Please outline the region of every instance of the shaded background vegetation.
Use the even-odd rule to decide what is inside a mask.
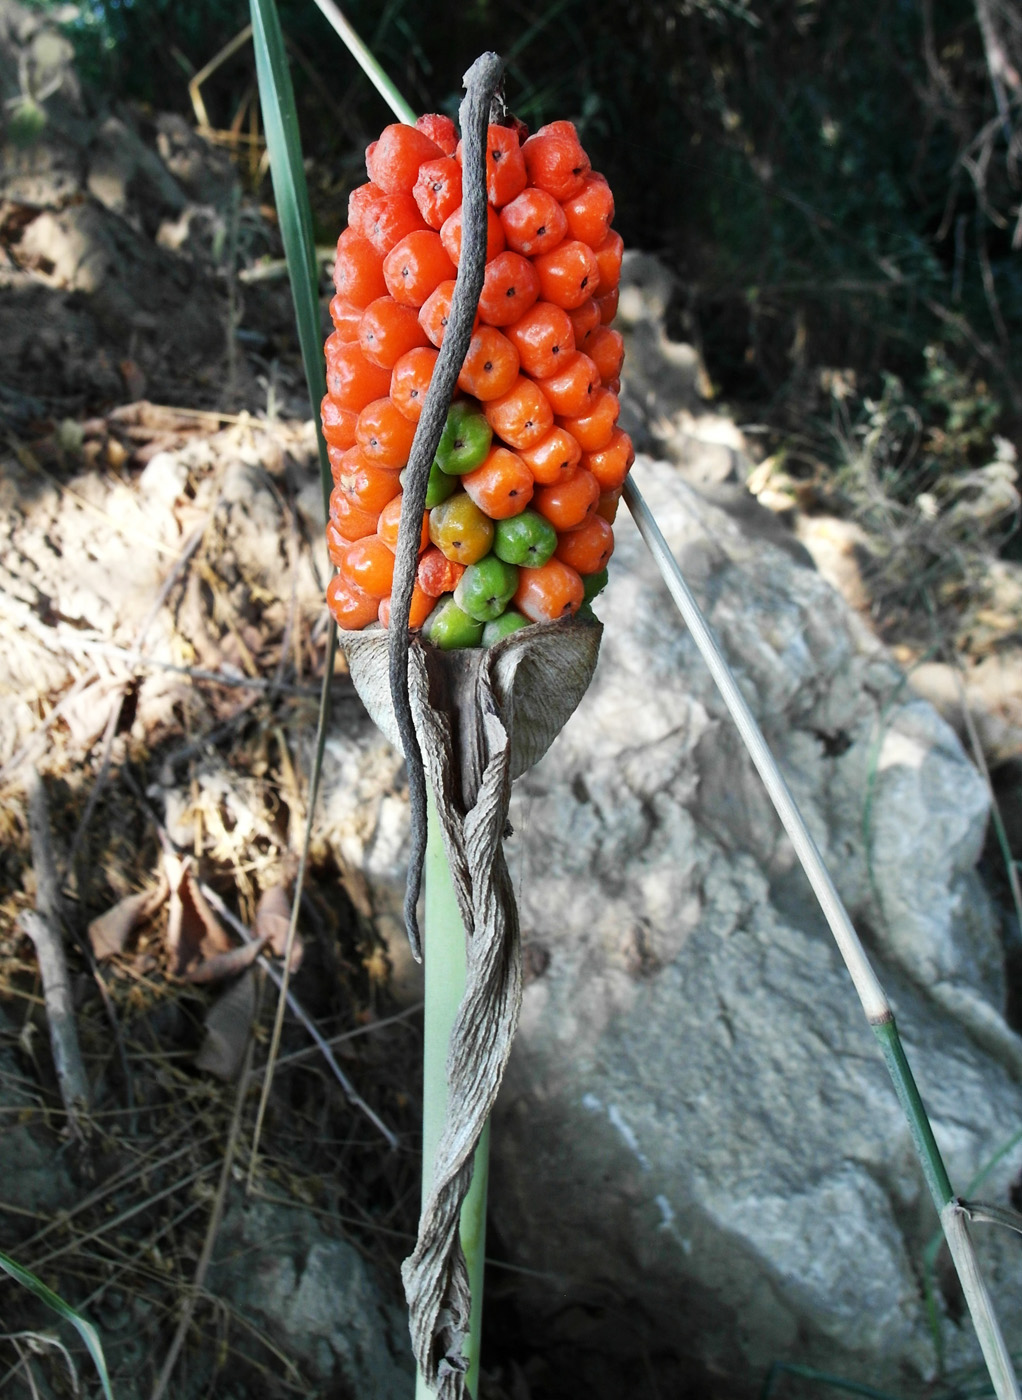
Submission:
[[[913,450],[912,469],[897,474],[900,491],[917,493],[945,468],[989,458],[992,431],[1014,434],[1022,405],[1018,332],[1022,315],[1018,229],[1020,140],[1016,125],[1022,89],[1012,55],[1022,51],[1022,18],[1005,0],[748,0],[747,4],[716,0],[557,0],[542,9],[517,0],[468,0],[456,9],[446,0],[349,0],[345,11],[415,107],[456,111],[462,71],[483,47],[497,48],[507,59],[510,104],[530,124],[569,115],[617,193],[618,225],[628,245],[664,253],[679,273],[678,329],[701,345],[715,389],[774,426],[791,429],[826,411],[838,369],[843,390],[864,402],[891,392],[909,403],[929,434],[930,452]],[[85,76],[109,94],[158,108],[190,111],[186,81],[248,22],[245,0],[182,6],[173,0],[92,0],[69,25]],[[309,0],[282,0],[322,242],[331,242],[343,219],[347,189],[363,180],[362,149],[390,115]],[[252,49],[244,45],[203,89],[213,125],[227,127],[253,93]]]

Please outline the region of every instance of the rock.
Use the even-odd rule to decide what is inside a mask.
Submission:
[[[301,1369],[303,1380],[318,1394],[348,1393],[380,1400],[404,1400],[414,1387],[414,1370],[403,1309],[386,1297],[360,1253],[343,1239],[332,1237],[310,1212],[263,1202],[245,1203],[239,1199],[227,1209],[220,1231],[207,1289],[266,1332]],[[244,1333],[239,1332],[236,1343],[244,1345]]]
[[[490,1213],[509,1263],[527,1271],[520,1296],[528,1318],[556,1355],[579,1343],[605,1357],[586,1393],[618,1400],[621,1357],[667,1352],[751,1395],[775,1359],[815,1365],[908,1396],[922,1393],[935,1376],[936,1354],[920,1292],[921,1252],[937,1224],[883,1062],[788,841],[646,550],[622,511],[609,588],[597,608],[607,627],[597,678],[550,754],[515,787],[508,852],[520,905],[529,974],[519,1035],[495,1119]],[[686,486],[672,466],[640,458],[635,476],[714,627],[889,990],[953,1181],[963,1192],[1022,1117],[1020,1041],[1005,1025],[1003,959],[992,908],[975,871],[987,817],[987,790],[948,726],[912,693],[882,647],[802,554],[765,538],[742,509],[722,509]],[[406,832],[398,757],[369,731],[347,724],[331,734],[323,811],[344,868],[358,873],[363,908],[399,934]],[[989,1231],[979,1243],[1008,1336],[1022,1326],[1022,1264],[1012,1243]],[[943,1323],[950,1364],[975,1364],[978,1354],[968,1321]],[[984,1198],[1005,1202],[1022,1159],[1016,1144],[982,1185]]]

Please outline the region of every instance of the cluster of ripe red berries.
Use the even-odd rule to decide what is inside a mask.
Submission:
[[[611,227],[614,200],[605,178],[592,170],[571,122],[555,122],[529,137],[521,124],[489,126],[487,148],[488,236],[485,278],[475,327],[431,477],[410,621],[440,647],[489,643],[519,626],[573,614],[602,588],[613,544],[612,522],[634,453],[628,436],[616,426],[623,338],[609,325],[616,311],[623,241]],[[462,192],[461,147],[451,119],[427,114],[413,126],[389,125],[366,152],[369,181],[350,194],[347,226],[338,240],[331,315],[335,329],[326,342],[327,388],[321,416],[334,480],[327,535],[330,556],[339,571],[328,587],[328,604],[339,626],[352,630],[388,620],[404,469],[446,326],[461,248]]]

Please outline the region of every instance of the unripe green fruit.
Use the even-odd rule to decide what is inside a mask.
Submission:
[[[488,622],[484,626],[482,636],[482,647],[489,647],[514,632],[530,625],[529,620],[516,610],[508,608],[500,617]]]
[[[453,595],[447,595],[440,600],[427,620],[423,633],[430,643],[443,650],[476,647],[482,638],[483,623],[471,617],[456,604]]]
[[[492,430],[475,400],[458,400],[451,405],[435,456],[436,465],[448,475],[462,475],[473,470],[481,464],[489,452],[492,440]]]
[[[503,613],[514,594],[518,584],[518,568],[499,559],[495,554],[490,554],[467,568],[455,590],[454,597],[459,607],[470,616],[482,622],[491,622]]]
[[[495,522],[493,552],[500,559],[510,564],[532,568],[542,567],[552,556],[557,546],[557,535],[552,523],[537,512],[527,509],[517,515]]]
[[[583,575],[582,579],[584,591],[584,602],[589,603],[606,587],[608,580],[608,570],[606,567],[597,573],[589,575]]]

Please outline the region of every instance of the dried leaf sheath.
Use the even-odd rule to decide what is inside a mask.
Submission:
[[[512,781],[541,757],[583,697],[595,669],[602,627],[579,619],[522,629],[487,650],[443,652],[413,640],[409,658],[409,687],[416,732],[435,797],[454,887],[467,934],[467,977],[465,994],[452,1032],[447,1065],[448,1095],[446,1116],[434,1166],[432,1190],[423,1210],[415,1250],[403,1267],[413,1346],[423,1377],[447,1400],[464,1394],[463,1338],[469,1327],[470,1295],[459,1235],[460,1210],[471,1183],[473,1154],[499,1089],[516,1028],[521,1000],[521,968],[518,917],[502,849]],[[386,632],[341,632],[352,678],[370,714],[387,737],[398,740],[389,687]]]

